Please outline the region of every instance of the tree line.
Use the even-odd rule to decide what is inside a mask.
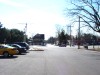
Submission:
[[[0,43],[8,43],[19,42],[23,42],[24,38],[24,32],[17,29],[8,29],[4,27],[1,25],[0,26]]]
[[[78,35],[75,36],[71,35],[67,35],[69,34],[65,33],[65,31],[63,28],[62,30],[58,32],[56,37],[51,37],[46,41],[49,43],[54,44],[58,44],[56,43],[60,44],[63,43],[71,45],[75,44],[73,45],[78,45]],[[100,41],[99,43],[100,39],[100,36],[94,35],[95,34],[85,33],[81,33],[80,38],[80,45],[88,44],[91,45],[100,45]],[[58,42],[57,43],[57,41],[58,41]]]

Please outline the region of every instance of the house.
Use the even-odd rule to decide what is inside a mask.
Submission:
[[[44,45],[45,43],[44,38],[45,40],[45,35],[43,34],[36,34],[33,38],[33,44],[36,45]]]

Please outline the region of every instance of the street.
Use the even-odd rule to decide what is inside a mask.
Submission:
[[[50,45],[46,45],[48,46],[31,46],[31,49],[35,49],[37,48],[41,50],[30,50],[29,53],[20,55],[15,55],[14,57],[4,58],[1,56],[0,57],[0,75],[100,75],[100,52],[87,50],[83,49],[79,49],[79,51],[77,48],[71,47],[72,48],[68,47],[61,47]]]

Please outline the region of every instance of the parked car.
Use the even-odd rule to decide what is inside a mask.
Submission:
[[[25,47],[28,51],[29,49],[29,45],[25,42],[16,42],[13,44],[17,44],[21,46],[21,47]]]
[[[19,52],[19,54],[26,53],[27,51],[28,50],[24,47],[19,46],[21,45],[15,44],[8,44],[11,46],[17,48],[17,49]]]
[[[2,44],[1,46],[0,44],[0,55],[4,55],[2,56],[7,57],[10,55],[11,56],[18,54],[19,52],[16,48],[6,45]]]
[[[60,46],[58,47],[66,47],[66,44],[62,43],[58,45]]]

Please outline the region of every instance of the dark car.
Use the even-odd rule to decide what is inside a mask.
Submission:
[[[21,46],[21,47],[25,47],[28,51],[29,49],[29,45],[25,42],[16,42],[13,44],[17,44]]]
[[[15,44],[8,44],[11,46],[17,48],[17,49],[19,52],[19,54],[26,53],[27,51],[28,50],[24,47],[19,46],[21,45]]]
[[[65,43],[61,43],[60,45],[59,43],[59,47],[66,47],[66,44]]]

